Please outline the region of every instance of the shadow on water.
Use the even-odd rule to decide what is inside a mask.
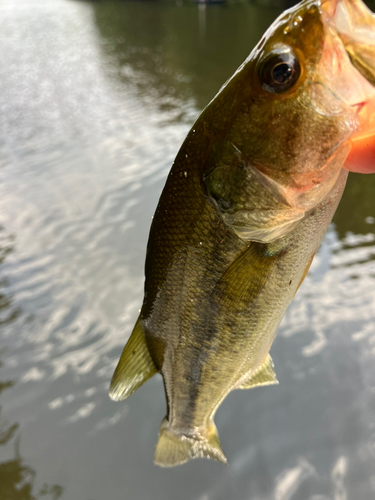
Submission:
[[[36,496],[32,492],[34,482],[36,474],[35,470],[29,466],[25,465],[20,454],[20,436],[18,423],[9,424],[1,419],[1,405],[0,408],[0,446],[5,446],[13,441],[14,455],[13,459],[0,463],[0,500],[35,500],[49,495],[51,499],[56,500],[63,494],[63,488],[58,485],[51,485],[45,484]],[[15,382],[8,380],[6,381],[0,381],[0,396],[4,391],[13,387]],[[0,369],[2,364],[0,360]]]
[[[147,95],[159,100],[160,109],[178,106],[176,101],[193,99],[199,111],[205,106],[248,55],[267,27],[281,11],[281,7],[266,7],[261,8],[248,4],[234,4],[229,8],[221,5],[199,6],[190,3],[182,8],[173,3],[111,2],[96,2],[92,4],[96,24],[102,39],[102,48],[113,63],[113,74],[117,83],[136,84],[140,97]],[[176,119],[180,120],[184,118],[176,111]]]
[[[49,496],[52,500],[57,500],[63,494],[63,488],[57,484],[53,485],[44,484],[39,493],[35,496],[32,492],[36,473],[34,469],[24,463],[20,453],[20,440],[21,438],[20,427],[18,423],[8,423],[2,416],[2,408],[0,405],[0,447],[4,446],[13,447],[13,453],[14,457],[10,460],[0,462],[0,500],[36,500],[40,498]],[[0,327],[5,327],[15,321],[21,313],[20,308],[14,308],[12,301],[12,297],[6,291],[8,283],[5,278],[0,281]],[[13,250],[13,238],[6,235],[4,230],[0,227],[0,265],[4,264],[6,258]],[[16,383],[12,380],[0,380],[0,398],[4,391],[11,389]],[[0,351],[0,368],[1,370],[3,364],[1,358],[5,356],[5,350]]]
[[[6,326],[16,320],[20,314],[20,310],[17,306],[16,308],[12,307],[12,299],[10,295],[6,291],[8,284],[7,278],[0,277],[0,327]],[[10,254],[13,250],[13,237],[7,234],[4,228],[0,226],[0,265],[4,262],[8,254]]]

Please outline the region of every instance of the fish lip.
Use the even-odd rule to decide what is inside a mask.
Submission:
[[[344,39],[359,43],[361,42],[366,43],[375,44],[375,34],[374,30],[375,24],[375,15],[367,5],[361,0],[321,0],[321,10],[324,22],[331,25],[340,35]]]
[[[322,90],[318,90],[317,94],[325,95],[326,99],[314,102],[318,113],[325,115],[342,115],[344,119],[352,122],[353,139],[375,134],[375,14],[360,0],[321,0],[321,14],[325,32],[324,48],[317,72],[317,82],[312,82],[320,85]],[[315,84],[315,89],[319,88]]]
[[[353,56],[350,51],[350,46],[358,49],[355,53],[359,60],[361,59],[361,44],[372,50],[371,51],[372,58],[374,62],[371,66],[372,71],[375,72],[375,15],[362,0],[321,0],[321,13],[322,19],[326,32],[330,30],[336,33],[340,40],[347,56],[351,61],[354,68],[368,81],[367,77],[352,60]],[[374,81],[371,85],[374,86]]]
[[[359,115],[362,110],[366,105],[368,101],[362,101],[351,105],[352,110],[353,110],[356,115]]]

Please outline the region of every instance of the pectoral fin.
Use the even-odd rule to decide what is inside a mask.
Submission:
[[[249,309],[265,285],[277,262],[280,257],[280,251],[273,254],[268,254],[266,245],[252,242],[249,246],[231,265],[226,271],[217,284],[211,295],[212,309],[215,303],[220,304],[221,309],[225,308],[228,314],[237,314]]]
[[[242,382],[238,389],[249,389],[257,386],[261,386],[277,384],[279,383],[277,379],[275,374],[273,361],[270,355],[268,354],[264,363],[260,366],[256,372],[252,374],[249,378]]]
[[[111,382],[109,395],[114,401],[124,400],[137,390],[140,386],[153,376],[158,371],[152,359],[147,346],[140,318],[138,318],[132,333],[123,351],[115,371]]]

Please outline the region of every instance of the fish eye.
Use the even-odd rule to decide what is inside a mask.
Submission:
[[[301,67],[297,58],[290,49],[286,50],[279,50],[274,51],[269,54],[260,65],[258,73],[259,80],[263,88],[267,91],[273,93],[282,93],[294,86],[301,74]]]

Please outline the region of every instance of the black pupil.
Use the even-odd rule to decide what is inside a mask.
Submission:
[[[281,63],[277,65],[273,68],[272,74],[272,78],[273,78],[275,82],[282,84],[287,82],[291,76],[293,72],[293,70],[292,66],[286,63]]]
[[[280,94],[294,87],[301,74],[301,66],[298,59],[295,55],[290,47],[285,50],[276,49],[274,52],[269,52],[265,58],[260,64],[258,68],[258,72],[259,80],[263,88],[268,92],[276,93]]]

